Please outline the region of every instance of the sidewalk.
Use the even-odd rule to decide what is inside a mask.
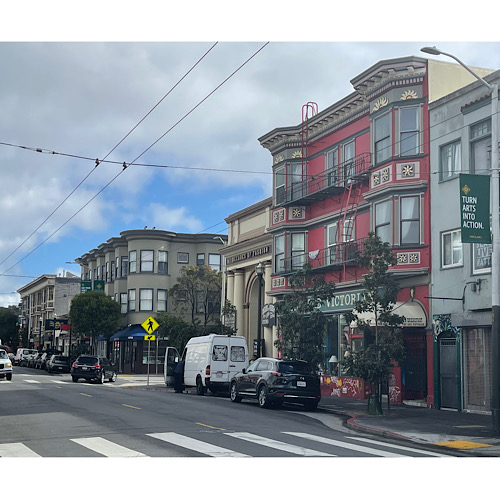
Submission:
[[[500,457],[500,436],[495,436],[492,430],[492,419],[491,415],[432,409],[413,406],[391,406],[388,413],[386,401],[383,405],[384,416],[368,415],[367,410],[368,401],[330,396],[323,396],[319,405],[320,409],[347,417],[346,426],[359,432],[364,432],[374,435],[430,446],[435,449],[454,451],[461,456],[475,456]]]

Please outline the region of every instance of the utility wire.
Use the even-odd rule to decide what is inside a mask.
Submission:
[[[4,263],[28,241],[60,208],[79,188],[90,176],[95,170],[97,166],[108,158],[115,149],[127,139],[130,135],[162,102],[196,67],[211,51],[219,42],[215,42],[203,56],[196,61],[196,62],[182,77],[155,105],[107,154],[102,160],[95,159],[95,166],[63,200],[59,204],[45,219],[42,223],[37,226],[27,237],[23,242],[19,245],[5,258],[0,262],[0,266]],[[18,146],[24,149],[28,149],[37,152],[51,154],[59,154],[54,151],[50,151],[39,148],[31,148],[23,146]],[[75,155],[65,155],[75,157]],[[7,143],[0,143],[1,144],[7,145]]]
[[[248,58],[234,71],[227,77],[212,91],[179,120],[169,129],[131,162],[129,163],[123,162],[123,169],[116,174],[111,180],[86,203],[57,229],[21,259],[5,271],[0,273],[0,277],[6,274],[10,270],[21,262],[26,258],[33,253],[58,232],[86,207],[112,183],[131,165],[136,161],[163,138],[173,129],[178,125],[212,95],[223,85],[239,71],[267,46],[271,42],[266,42],[263,46],[258,49],[253,55]]]

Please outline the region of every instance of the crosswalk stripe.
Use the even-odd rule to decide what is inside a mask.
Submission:
[[[91,450],[101,454],[107,457],[146,457],[147,455],[141,453],[114,443],[103,438],[99,437],[92,437],[88,438],[70,439],[74,442]]]
[[[247,455],[217,446],[172,432],[167,432],[163,433],[157,433],[147,434],[148,436],[182,447],[214,457],[249,457]]]
[[[349,450],[357,451],[374,455],[384,457],[403,457],[404,455],[388,452],[354,444],[344,442],[310,434],[306,433],[288,432],[283,432],[286,434],[291,435],[318,442],[329,444],[335,446],[351,449]]]
[[[40,382],[36,380],[28,379],[24,379],[24,382],[39,384]]]
[[[242,432],[235,432],[231,433],[225,433],[226,435],[268,447],[306,457],[307,456],[327,456],[332,457],[337,455],[325,453],[275,440],[270,439],[250,433]]]
[[[40,457],[40,456],[22,443],[7,443],[3,444],[0,444],[0,457]]]
[[[349,439],[357,440],[371,444],[376,444],[391,448],[398,449],[406,451],[410,451],[417,454],[422,454],[430,456],[443,457],[448,457],[448,455],[433,452],[424,450],[420,450],[416,448],[412,448],[399,445],[386,443],[382,443],[377,441],[366,438],[349,436]]]

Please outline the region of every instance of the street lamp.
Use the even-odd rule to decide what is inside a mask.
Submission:
[[[259,262],[255,269],[258,280],[258,288],[257,325],[257,358],[260,358],[261,354],[261,341],[262,319],[262,315],[261,304],[262,298],[261,294],[262,282],[262,278],[264,270],[263,264]]]
[[[492,404],[492,417],[493,429],[496,434],[500,434],[500,315],[500,214],[499,210],[500,190],[499,180],[500,176],[499,152],[498,117],[498,84],[487,82],[461,61],[453,55],[442,51],[434,47],[423,47],[420,51],[434,55],[443,55],[452,58],[468,71],[490,91],[491,97],[491,123],[492,143],[491,166],[491,179],[490,188],[492,220],[492,253],[491,257],[492,289]]]

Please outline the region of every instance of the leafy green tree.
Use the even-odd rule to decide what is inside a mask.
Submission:
[[[160,312],[156,318],[159,325],[156,334],[162,337],[169,337],[169,345],[175,347],[181,355],[186,344],[190,338],[200,335],[200,332],[197,326],[192,323],[186,321],[179,317],[166,312]]]
[[[17,314],[13,310],[8,308],[0,307],[0,342],[8,346],[13,349],[17,347],[19,342],[18,319]]]
[[[177,279],[177,284],[170,289],[170,294],[174,302],[174,310],[185,316],[190,318],[192,324],[199,325],[203,332],[210,333],[207,330],[210,325],[216,324],[220,314],[221,300],[222,273],[211,269],[210,266],[205,265],[203,266],[184,266],[181,270],[180,274]]]
[[[381,395],[382,397],[381,385],[387,383],[394,364],[400,363],[404,356],[404,346],[400,326],[405,318],[394,313],[393,309],[396,302],[399,286],[393,274],[389,272],[389,267],[394,266],[397,261],[388,242],[382,242],[380,238],[373,233],[369,233],[369,237],[357,258],[357,263],[361,268],[369,270],[364,279],[364,290],[353,311],[344,315],[347,322],[357,321],[358,327],[363,330],[365,339],[364,347],[344,358],[343,365],[349,375],[361,378],[369,383],[371,393],[368,409],[370,413],[382,414]],[[372,312],[374,319],[374,326],[359,315],[365,312]],[[370,338],[374,339],[373,343],[366,341]]]
[[[90,291],[76,296],[72,299],[69,316],[74,332],[78,335],[88,336],[92,338],[94,345],[99,335],[104,335],[107,339],[117,331],[121,315],[120,308],[120,304],[108,296],[101,292]]]
[[[326,327],[326,316],[320,309],[321,305],[326,301],[332,298],[335,288],[334,283],[327,283],[323,275],[314,275],[311,271],[311,266],[307,263],[304,268],[289,276],[288,280],[291,292],[283,296],[275,305],[280,333],[280,338],[275,342],[275,346],[282,351],[284,358],[301,359],[307,361],[315,367],[323,362],[323,349]]]

